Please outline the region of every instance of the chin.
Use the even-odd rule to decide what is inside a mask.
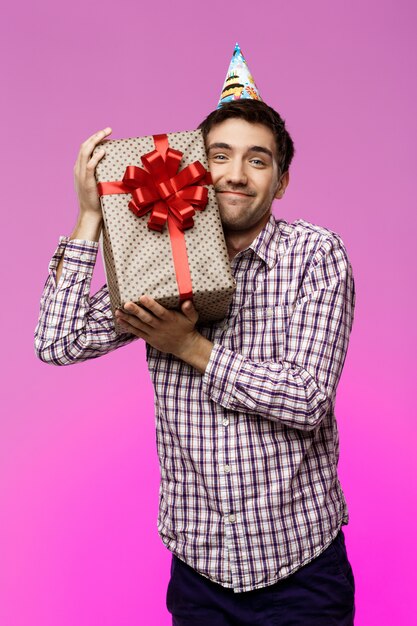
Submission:
[[[243,220],[244,222],[244,216],[239,214],[233,214],[229,211],[222,210],[221,206],[219,211],[222,223],[226,226],[231,227],[235,224],[239,223]]]
[[[225,218],[225,220],[221,215],[221,219],[223,227],[224,228],[231,231],[235,231],[246,230],[252,226],[253,226],[253,222],[249,221],[250,222],[246,221],[244,216],[240,218],[230,219]]]
[[[248,230],[255,227],[261,223],[266,223],[270,216],[271,212],[267,211],[263,213],[254,215],[247,212],[241,212],[233,214],[232,212],[223,210],[219,205],[221,219],[223,228],[232,231],[239,231]]]
[[[236,209],[229,207],[222,207],[219,203],[219,210],[221,219],[226,223],[231,225],[235,223],[239,223],[243,221],[244,222],[247,217],[247,211],[244,211],[240,208]]]

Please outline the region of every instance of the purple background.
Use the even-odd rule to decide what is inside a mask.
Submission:
[[[81,141],[108,124],[116,138],[193,128],[216,105],[235,42],[239,42],[264,99],[283,114],[297,148],[286,197],[275,205],[275,214],[290,221],[301,218],[337,231],[345,243],[353,266],[357,293],[356,316],[336,406],[341,438],[340,474],[352,519],[344,531],[357,585],[357,626],[415,624],[416,490],[415,326],[416,138],[416,3],[409,1],[338,0],[247,3],[230,0],[204,2],[75,2],[10,3],[4,11],[1,29],[2,123],[2,326],[3,340],[0,451],[0,623],[5,626],[116,626],[139,624],[163,626],[171,623],[164,604],[171,557],[158,538],[156,527],[159,473],[155,445],[152,390],[145,365],[143,345],[138,342],[100,359],[64,368],[43,365],[34,355],[33,336],[47,266],[60,234],[70,234],[77,216],[77,201],[73,185],[73,167]],[[92,289],[100,287],[105,278],[100,257]]]

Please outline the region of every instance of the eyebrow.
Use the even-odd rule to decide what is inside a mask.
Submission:
[[[256,146],[251,146],[248,150],[248,152],[254,152],[258,153],[267,154],[273,160],[273,153],[268,149],[262,146],[258,146],[254,145]],[[228,144],[221,142],[211,143],[207,148],[207,153],[212,149],[218,148],[228,150],[232,150],[232,147]]]

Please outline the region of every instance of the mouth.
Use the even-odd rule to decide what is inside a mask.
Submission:
[[[241,193],[243,192],[237,192],[225,190],[226,191],[221,191],[217,192],[217,193],[233,195],[238,196],[246,197],[250,197],[251,194]]]

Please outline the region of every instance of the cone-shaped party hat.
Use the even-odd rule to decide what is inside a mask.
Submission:
[[[223,103],[241,99],[249,99],[262,100],[256,85],[238,43],[236,44],[226,77],[217,108],[219,108]]]

